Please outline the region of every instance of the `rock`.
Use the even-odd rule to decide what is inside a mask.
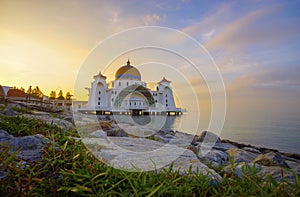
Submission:
[[[175,171],[179,171],[179,174],[184,175],[185,175],[190,172],[190,173],[195,174],[198,172],[201,174],[206,175],[212,180],[218,180],[216,181],[222,180],[221,176],[212,169],[209,168],[209,167],[202,163],[200,161],[194,153],[190,150],[185,150],[176,160],[169,165],[164,168],[168,168],[171,164],[172,166],[172,170]]]
[[[203,131],[199,137],[200,138],[196,139],[196,142],[212,143],[221,143],[221,140],[218,135],[215,134],[211,132],[207,131]]]
[[[204,150],[208,150],[208,151],[212,149],[223,151],[226,151],[233,148],[237,148],[237,147],[229,143],[215,143],[217,144],[211,143],[212,144],[208,143],[197,143],[199,142],[195,143],[196,147],[198,147],[199,151],[200,149]]]
[[[268,153],[259,155],[255,158],[254,163],[257,163],[266,166],[277,166],[288,167],[288,166],[285,161],[280,155],[279,153],[271,152]]]
[[[253,153],[237,148],[234,148],[230,149],[226,151],[229,155],[232,160],[236,163],[241,162],[245,162],[249,163],[253,161],[256,158],[257,154]]]
[[[286,160],[285,162],[287,163],[288,167],[294,171],[294,172],[298,174],[299,178],[300,176],[300,163],[292,161],[290,161]]]
[[[224,151],[226,151],[233,148],[235,148],[237,147],[229,143],[216,143],[215,145],[214,143],[213,149]]]
[[[40,149],[42,148],[44,144],[51,142],[41,134],[36,134],[36,135],[20,137],[15,137],[13,141],[11,141],[10,145],[12,150],[16,151],[17,150],[21,149],[22,150],[27,150]]]
[[[277,182],[282,182],[283,180],[286,181],[295,183],[296,181],[296,179],[293,173],[290,171],[279,166],[261,166],[262,168],[263,169],[259,171],[258,174],[259,175],[263,177],[263,179],[267,179],[268,176],[274,177],[272,178]]]
[[[112,121],[106,121],[100,120],[102,121],[99,121],[100,126],[102,130],[107,130],[112,129]]]
[[[128,135],[123,129],[117,128],[112,128],[110,129],[105,131],[107,134],[107,136],[118,137],[128,137]]]
[[[2,111],[3,114],[7,116],[15,116],[19,115],[19,113],[11,109],[6,109]]]
[[[64,119],[64,120],[69,122],[72,123],[74,122],[73,116],[66,116]]]
[[[102,130],[98,130],[96,131],[95,131],[89,135],[92,137],[101,138],[106,138],[107,137],[107,133]]]
[[[176,132],[173,138],[170,139],[168,143],[171,144],[175,145],[179,147],[186,148],[190,145],[193,140],[194,136],[190,134],[180,132]],[[169,134],[165,136],[170,136],[170,137],[173,135],[169,135]]]
[[[47,123],[48,124],[53,125],[53,124],[58,126],[63,129],[70,130],[73,128],[73,124],[71,122],[58,118],[51,117],[48,113],[39,113],[35,115],[29,114],[23,114],[23,117],[35,119],[43,121]]]
[[[33,149],[29,150],[21,150],[17,155],[17,157],[23,160],[32,162],[35,161],[40,161],[42,159],[42,155],[43,153],[42,149]]]
[[[11,153],[16,151],[20,151],[17,155],[18,158],[28,161],[36,161],[41,159],[42,157],[43,147],[45,147],[49,142],[50,144],[50,140],[46,138],[42,135],[41,134],[31,135],[33,136],[14,137],[3,130],[0,130],[0,143],[2,144],[6,144],[9,148],[9,152]]]
[[[7,109],[15,109],[13,108],[17,109],[21,109],[22,107],[18,104],[10,103],[7,105]]]
[[[60,127],[67,130],[71,130],[73,128],[73,124],[68,121],[59,119],[57,118],[53,118],[55,119],[51,119],[47,120],[48,125],[49,124],[53,124],[51,123],[55,124]]]
[[[169,129],[162,129],[158,131],[157,134],[165,136],[166,135],[172,135],[173,136],[177,133],[173,130]]]
[[[283,153],[283,156],[289,158],[288,160],[295,160],[300,161],[300,154],[294,153]]]
[[[131,126],[127,124],[125,125],[128,125],[124,127],[124,124],[118,124],[120,125],[120,129],[124,130],[127,134],[128,136],[135,137],[146,137],[153,136],[156,132],[153,128],[145,126]]]
[[[211,163],[215,166],[222,165],[228,160],[228,156],[227,153],[219,150],[211,149],[207,154],[203,155],[201,155],[200,151],[199,154],[199,158],[203,159],[207,162],[213,162]]]
[[[255,168],[256,172],[259,172],[262,168],[259,164],[243,162],[238,162],[240,163],[236,163],[233,169],[232,170],[232,168],[231,164],[227,165],[224,169],[224,170],[226,173],[227,174],[231,174],[233,170],[234,175],[241,179],[243,178],[243,175],[249,176],[248,177],[252,175],[250,168]]]
[[[198,173],[207,174],[212,179],[217,180],[221,180],[221,177],[213,170],[209,168],[199,160],[195,154],[191,151],[174,145],[166,144],[156,141],[143,138],[119,137],[108,137],[107,139],[95,138],[85,138],[82,140],[89,148],[89,144],[93,146],[99,145],[99,148],[94,148],[93,154],[100,160],[117,168],[130,171],[140,171],[159,170],[159,171],[172,166],[172,171],[179,171],[180,174],[184,174],[190,170],[192,173],[196,173],[198,168]]]
[[[2,144],[6,144],[4,143],[10,144],[11,141],[14,140],[14,137],[6,132],[5,130],[0,129],[0,143]]]
[[[251,147],[246,147],[242,148],[243,150],[254,153],[261,154],[261,151],[259,149]]]
[[[191,141],[189,139],[181,138],[174,138],[168,141],[170,142],[167,143],[175,145],[182,148],[186,148],[189,147],[190,143],[191,145]]]
[[[165,143],[169,143],[170,140],[174,138],[174,136],[170,135],[163,136],[158,134],[157,134],[153,136],[154,140]]]

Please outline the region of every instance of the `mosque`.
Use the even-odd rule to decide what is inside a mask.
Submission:
[[[106,76],[102,75],[101,72],[95,76],[90,88],[87,88],[89,97],[87,106],[87,108],[79,110],[85,112],[95,112],[98,114],[113,114],[136,115],[149,115],[153,114],[176,115],[182,114],[181,108],[177,108],[175,103],[171,85],[171,81],[164,78],[160,81],[157,84],[156,90],[147,89],[147,83],[141,80],[141,75],[138,69],[130,64],[129,58],[126,64],[118,69],[115,74],[115,80],[111,81],[110,84],[106,81]]]

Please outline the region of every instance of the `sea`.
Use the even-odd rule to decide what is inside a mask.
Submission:
[[[245,120],[235,119],[225,120],[223,127],[218,131],[212,131],[220,136],[221,139],[226,139],[237,142],[246,144],[250,144],[255,146],[276,149],[282,152],[295,153],[300,154],[300,124],[299,117],[290,117],[284,120],[270,119],[256,119],[254,118]],[[160,115],[150,116],[138,116],[114,115],[109,117],[119,122],[125,122],[133,124],[137,126],[149,126],[155,129],[169,129],[188,133],[194,135],[198,134],[207,129],[187,113],[179,116],[164,116]]]

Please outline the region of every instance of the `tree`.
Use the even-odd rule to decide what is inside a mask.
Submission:
[[[67,92],[65,97],[67,101],[68,100],[71,100],[71,98],[73,95],[72,96],[70,92]]]
[[[61,89],[58,94],[58,95],[57,99],[62,100],[66,99],[63,97],[63,93]]]
[[[34,98],[42,98],[43,97],[43,93],[42,92],[37,85],[32,91],[32,94]]]
[[[26,93],[30,95],[32,94],[32,86],[30,85]]]
[[[56,92],[55,91],[51,91],[49,99],[55,99],[56,97]]]

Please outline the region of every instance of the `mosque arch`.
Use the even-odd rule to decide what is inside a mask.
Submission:
[[[115,100],[115,106],[121,106],[122,102],[128,95],[134,93],[132,92],[137,92],[141,94],[146,98],[149,105],[153,105],[155,103],[152,95],[148,90],[148,89],[140,85],[136,84],[132,85],[131,85],[123,89],[118,95]]]

